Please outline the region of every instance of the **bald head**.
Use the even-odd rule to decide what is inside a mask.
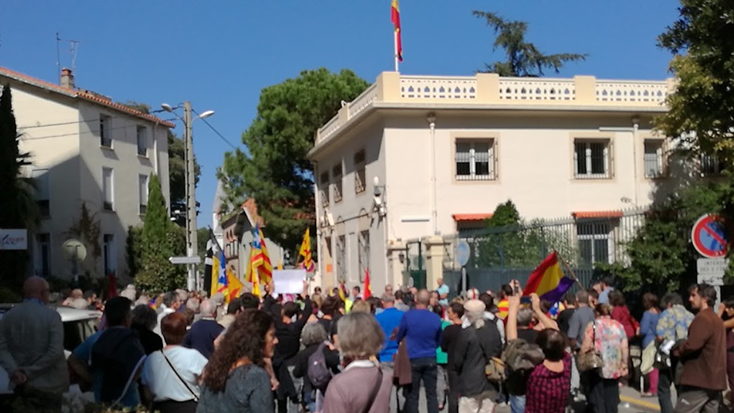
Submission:
[[[36,276],[32,276],[27,279],[24,283],[23,288],[23,292],[24,298],[30,298],[37,299],[45,303],[48,303],[50,290],[49,289],[49,285],[46,280],[40,277]]]
[[[417,304],[422,306],[426,306],[429,304],[430,298],[430,294],[427,289],[423,289],[418,292],[416,299]]]
[[[217,307],[217,303],[212,300],[206,300],[201,303],[199,308],[200,312],[200,314],[204,317],[213,317],[216,311]]]

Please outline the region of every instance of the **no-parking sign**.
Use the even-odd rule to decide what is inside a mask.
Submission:
[[[694,225],[691,238],[694,246],[699,253],[705,257],[710,258],[718,258],[726,256],[731,240],[729,232],[723,217],[715,214],[708,214],[699,218]]]

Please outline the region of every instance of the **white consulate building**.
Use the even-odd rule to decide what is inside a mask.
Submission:
[[[125,249],[128,227],[142,224],[146,210],[148,194],[148,180],[153,173],[160,177],[163,195],[170,207],[167,132],[174,124],[113,102],[111,98],[75,86],[73,75],[67,68],[62,71],[59,84],[50,83],[0,66],[0,87],[10,85],[14,112],[20,135],[20,151],[30,153],[32,165],[25,167],[25,173],[36,180],[36,201],[42,216],[39,228],[29,234],[28,247],[32,257],[31,274],[70,279],[74,274],[74,265],[61,246],[70,238],[80,238],[87,250],[87,258],[76,265],[76,273],[100,276],[111,273],[124,280],[128,274]],[[82,205],[86,206],[99,228],[97,242],[74,234],[73,227],[79,224]]]
[[[368,89],[353,101],[344,103],[336,116],[316,132],[315,145],[308,155],[315,168],[319,268],[325,287],[343,280],[350,286],[360,284],[369,269],[373,293],[380,294],[385,284],[403,284],[403,266],[400,259],[407,239],[422,238],[428,244],[441,242],[441,237],[481,226],[499,204],[512,199],[524,219],[552,219],[562,217],[577,220],[596,217],[621,216],[623,209],[650,205],[653,194],[673,185],[667,165],[668,140],[652,131],[652,118],[666,112],[665,99],[675,86],[673,79],[658,81],[601,80],[587,75],[568,79],[500,77],[494,73],[465,77],[413,76],[384,71]],[[718,164],[707,157],[700,164],[702,174],[718,174]],[[427,283],[432,287],[439,271]]]

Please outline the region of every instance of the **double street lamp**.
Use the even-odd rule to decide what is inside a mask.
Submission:
[[[203,119],[213,115],[215,111],[209,110],[199,114],[192,110],[191,101],[187,101],[180,105],[173,107],[166,103],[161,104],[162,109],[173,114],[183,122],[184,126],[185,168],[186,208],[186,231],[187,253],[187,257],[194,257],[198,255],[197,223],[197,213],[195,191],[196,182],[192,130],[193,122],[197,119]],[[189,264],[187,283],[187,289],[190,291],[201,288],[201,281],[198,273],[196,264]],[[183,118],[174,111],[183,105]],[[196,113],[196,118],[192,118],[192,113]]]

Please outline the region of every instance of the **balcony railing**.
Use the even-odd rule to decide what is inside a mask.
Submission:
[[[551,78],[519,78],[480,73],[475,76],[459,77],[437,76],[408,76],[393,72],[382,72],[377,81],[351,102],[344,102],[338,114],[317,131],[316,138],[317,144],[333,135],[352,120],[374,106],[409,105],[413,108],[416,104],[425,105],[427,109],[455,105],[470,109],[472,104],[479,106],[527,105],[529,110],[534,105],[542,105],[546,110],[556,105],[561,109],[573,107],[614,107],[616,111],[621,107],[629,106],[631,111],[643,107],[649,110],[665,110],[665,102],[675,85],[672,79],[656,81],[600,80],[590,76],[577,76],[569,79]]]

